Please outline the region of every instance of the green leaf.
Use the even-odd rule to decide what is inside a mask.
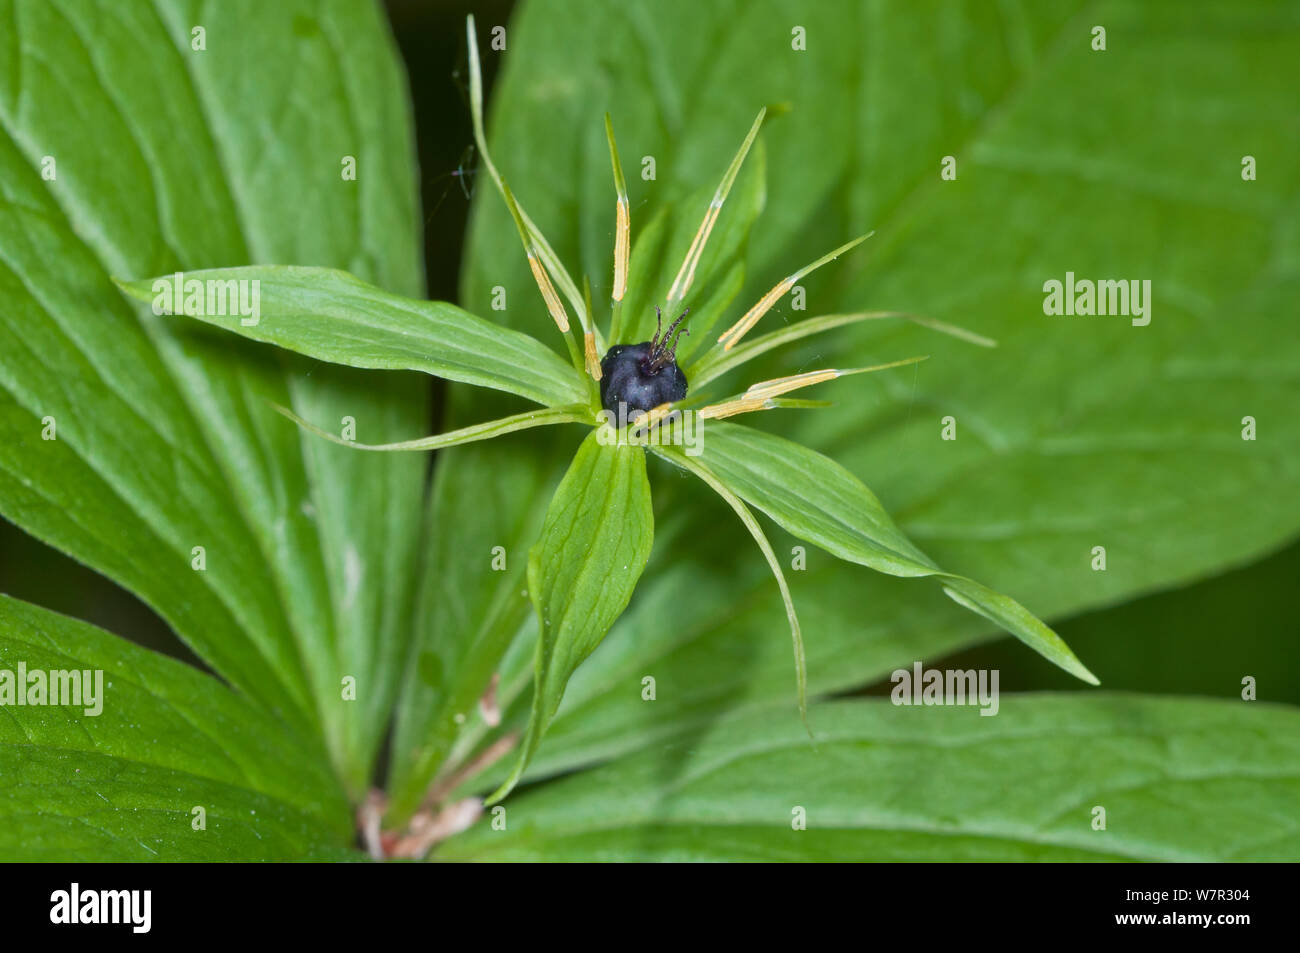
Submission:
[[[414,456],[354,454],[302,436],[270,409],[277,402],[315,421],[355,417],[361,438],[376,443],[409,436],[427,426],[421,379],[282,361],[262,349],[130,306],[108,279],[273,261],[342,267],[398,294],[418,296],[422,287],[414,165],[404,79],[379,9],[369,3],[259,2],[49,3],[19,0],[6,6],[12,42],[0,44],[0,398],[0,512],[28,532],[106,574],[147,601],[219,674],[273,712],[324,733],[339,775],[360,794],[383,736],[410,631],[412,568],[418,540],[423,462]],[[342,156],[355,157],[360,173],[354,182],[339,176]],[[344,676],[357,679],[357,702],[340,699]],[[193,25],[205,27],[206,50],[191,49]],[[206,570],[191,569],[195,546],[206,548]],[[57,440],[42,440],[47,416],[57,425]]]
[[[439,859],[586,861],[1010,861],[1014,860],[1293,861],[1300,859],[1300,835],[1277,819],[1291,816],[1300,791],[1300,711],[1266,704],[1099,694],[1002,696],[996,717],[982,717],[974,707],[901,707],[882,700],[827,702],[811,709],[815,748],[795,721],[761,710],[725,717],[685,744],[656,744],[613,762],[521,793],[511,803],[507,831],[481,824],[441,846]],[[1106,810],[1106,829],[1092,829],[1097,806]]]
[[[801,13],[811,48],[792,53],[782,5],[760,1],[739,20],[731,8],[671,2],[609,5],[562,17],[540,4],[520,6],[494,97],[496,155],[565,259],[604,276],[612,243],[603,112],[610,112],[628,168],[634,230],[686,191],[709,188],[757,106],[784,102],[790,109],[766,124],[768,199],[745,248],[747,286],[730,318],[813,254],[873,227],[877,235],[859,252],[808,277],[806,313],[776,307],[755,332],[818,314],[892,308],[941,320],[998,341],[991,351],[898,323],[872,321],[801,341],[745,366],[743,383],[820,366],[850,366],[924,352],[932,358],[910,374],[845,383],[836,407],[813,414],[765,414],[761,424],[826,454],[866,478],[898,525],[942,565],[969,571],[1053,621],[1237,566],[1294,539],[1299,529],[1300,420],[1289,407],[1300,338],[1277,334],[1276,320],[1296,297],[1300,128],[1268,121],[1295,97],[1286,79],[1297,45],[1284,4],[1194,7],[1216,29],[1188,35],[1185,10],[1159,5],[1012,4],[923,7],[828,1]],[[692,733],[735,706],[789,705],[789,664],[779,596],[759,561],[710,564],[750,545],[723,505],[704,499],[687,481],[656,480],[658,544],[635,603],[572,682],[530,778]],[[996,627],[913,582],[877,576],[809,552],[807,570],[789,575],[808,643],[809,693],[849,691],[904,665],[992,639]],[[1119,318],[1044,316],[1042,283],[1069,270],[1086,277],[1153,278],[1154,321],[1138,329]],[[513,238],[508,220],[485,205],[476,211],[462,281],[466,297],[528,287],[526,269],[500,277],[500,242]],[[648,670],[675,681],[649,713],[630,686]],[[1268,439],[1241,441],[1241,417],[1270,421]],[[1248,151],[1274,173],[1243,183],[1240,162]],[[1106,22],[1112,48],[1095,54],[1086,41],[1093,23]],[[657,180],[642,181],[630,156],[656,156]],[[1093,546],[1107,545],[1109,570],[1091,571]],[[956,181],[938,179],[942,156],[958,159]],[[940,440],[941,418],[958,418],[958,440]],[[671,507],[679,532],[670,533],[661,515]],[[681,624],[669,631],[659,621],[668,610]],[[1170,66],[1148,83],[1151,61]]]
[[[0,595],[0,670],[14,680],[21,664],[27,673],[78,672],[84,686],[99,686],[78,705],[18,705],[6,699],[0,735],[0,848],[6,859],[31,861],[360,859],[348,846],[352,837],[350,814],[320,742],[289,728],[211,678],[177,662],[133,646],[90,625]],[[195,806],[204,808],[206,829],[194,830]]]
[[[943,571],[907,540],[869,489],[845,468],[826,457],[799,444],[743,426],[711,421],[705,430],[703,458],[726,486],[773,518],[791,534],[819,545],[838,557],[897,576],[934,576],[943,582],[945,592],[959,604],[1000,625],[1059,666],[1093,685],[1098,680],[1082,665],[1058,635],[1017,602],[971,580]]]
[[[874,494],[853,473],[821,454],[794,442],[741,425],[709,420],[703,426],[703,458],[730,487],[773,518],[791,533],[816,543],[838,557],[866,565],[878,571],[900,576],[932,575],[938,568],[899,530]]]
[[[614,435],[612,428],[604,427],[588,434],[553,497],[539,538],[528,555],[528,589],[538,616],[539,630],[534,665],[534,689],[532,710],[515,769],[490,800],[501,800],[517,782],[560,704],[568,679],[600,642],[627,605],[652,549],[653,511],[643,449],[625,444],[602,444],[603,434]]]
[[[202,304],[192,316],[252,339],[273,344],[316,359],[362,368],[421,370],[445,378],[510,392],[545,405],[575,403],[587,397],[581,379],[555,353],[529,336],[497,326],[455,306],[441,302],[420,301],[394,295],[338,270],[287,266],[257,266],[185,273],[183,284],[195,280],[206,283],[255,282],[260,291],[260,316],[246,317],[239,313],[209,313]],[[180,300],[180,282],[163,277],[120,283],[124,290],[140,301],[154,302],[155,312],[180,314],[188,305]]]

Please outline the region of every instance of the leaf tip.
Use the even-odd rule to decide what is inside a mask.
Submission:
[[[124,280],[114,276],[110,276],[110,280],[125,296],[142,301],[150,301],[152,296],[145,282]]]
[[[799,702],[800,719],[804,729],[808,736],[809,741],[811,745],[815,750],[817,746],[816,738],[809,723],[807,710],[806,697],[800,697]]]

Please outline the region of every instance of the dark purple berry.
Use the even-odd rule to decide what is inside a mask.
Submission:
[[[632,420],[660,404],[682,400],[687,394],[687,381],[675,358],[675,351],[680,334],[688,334],[688,330],[678,327],[690,309],[685,310],[670,326],[666,334],[662,334],[662,319],[656,307],[660,325],[651,341],[628,345],[614,345],[601,361],[600,397],[603,408],[618,416],[620,402],[627,405],[627,419]]]

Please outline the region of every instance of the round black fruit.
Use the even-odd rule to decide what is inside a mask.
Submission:
[[[662,322],[651,341],[628,345],[616,345],[610,348],[601,362],[600,394],[602,406],[617,416],[620,402],[627,405],[627,419],[632,420],[660,404],[682,400],[687,394],[687,380],[675,359],[677,340],[674,334],[690,309],[686,310],[661,337]],[[688,333],[683,327],[678,335]]]

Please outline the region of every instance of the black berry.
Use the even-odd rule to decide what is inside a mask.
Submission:
[[[679,401],[687,395],[687,381],[674,356],[679,334],[690,333],[679,326],[689,310],[684,311],[661,337],[662,320],[656,307],[660,325],[651,341],[628,345],[614,345],[601,361],[600,393],[602,406],[618,416],[620,402],[627,405],[627,419],[631,420],[663,403]]]

